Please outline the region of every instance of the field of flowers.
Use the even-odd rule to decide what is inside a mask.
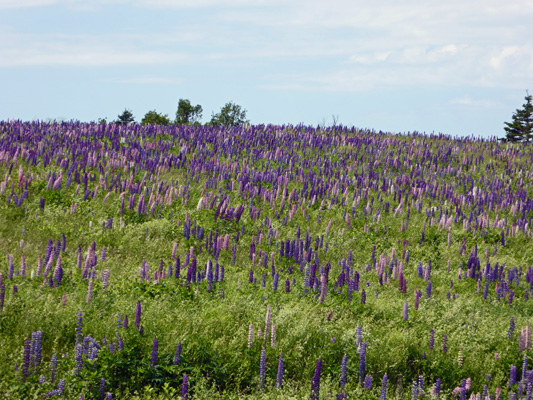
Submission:
[[[302,126],[211,127],[20,122],[0,121],[0,336],[0,393],[7,399],[240,399],[531,399],[533,379],[531,328],[533,285],[533,146],[478,139],[416,134],[395,135],[341,127],[324,129]]]

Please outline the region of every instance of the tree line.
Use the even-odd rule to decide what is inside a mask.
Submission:
[[[171,120],[168,114],[159,113],[155,110],[148,111],[141,120],[142,125],[152,124],[165,125],[200,125],[200,121],[204,110],[200,104],[194,105],[187,99],[179,99],[175,119]],[[213,113],[210,121],[205,125],[239,126],[249,122],[246,118],[247,110],[231,101],[223,106],[218,113]],[[118,124],[127,125],[135,122],[135,118],[130,110],[126,108],[113,123]],[[106,119],[99,119],[99,123],[106,123]]]

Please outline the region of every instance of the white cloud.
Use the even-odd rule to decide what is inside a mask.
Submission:
[[[484,99],[480,99],[476,100],[472,99],[469,95],[464,95],[464,96],[450,100],[450,104],[465,106],[469,106],[487,108],[492,108],[501,107],[502,103],[490,100]]]

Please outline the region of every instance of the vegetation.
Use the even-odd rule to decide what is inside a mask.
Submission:
[[[158,113],[154,110],[152,110],[145,114],[145,115],[141,121],[142,126],[143,125],[152,124],[163,125],[167,125],[171,124],[171,122],[167,114],[162,114]]]
[[[303,126],[211,126],[18,122],[0,122],[0,338],[0,393],[7,399],[172,399],[450,399],[481,398],[530,398],[533,377],[531,335],[533,177],[531,144],[413,134],[402,136],[338,126],[322,130]]]
[[[247,111],[240,106],[232,102],[227,102],[221,109],[219,113],[213,114],[210,123],[211,125],[234,126],[238,126],[248,122],[250,122],[246,120],[246,115]]]
[[[521,109],[517,109],[512,118],[512,122],[505,122],[506,127],[504,128],[506,132],[505,140],[511,142],[530,142],[533,137],[533,96],[528,94],[525,98],[526,102]]]
[[[180,125],[186,124],[186,125],[199,123],[202,116],[203,110],[201,105],[197,105],[193,106],[188,99],[180,99],[178,105],[176,113],[176,117],[175,124]]]

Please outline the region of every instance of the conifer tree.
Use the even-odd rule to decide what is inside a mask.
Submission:
[[[525,98],[526,102],[521,109],[517,109],[512,118],[512,122],[505,122],[506,127],[504,128],[507,133],[505,140],[512,142],[519,142],[524,141],[529,142],[533,137],[533,97],[526,92],[528,94]]]

